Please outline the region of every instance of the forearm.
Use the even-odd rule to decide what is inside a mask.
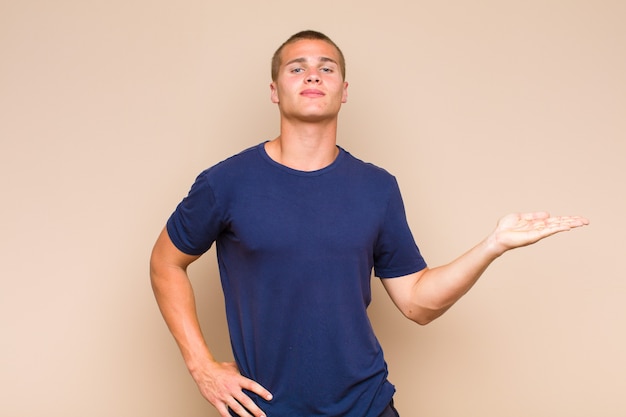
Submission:
[[[207,346],[201,331],[197,315],[194,293],[190,282],[184,269],[172,266],[161,266],[151,267],[151,282],[155,297],[163,317],[181,352],[184,360],[191,373],[201,366],[214,361],[214,359]]]
[[[448,264],[427,270],[416,279],[412,287],[411,299],[414,306],[411,310],[413,317],[408,317],[421,324],[425,324],[440,316],[446,311],[471,289],[491,263],[503,253],[502,249],[498,248],[493,235],[491,235],[458,258]]]

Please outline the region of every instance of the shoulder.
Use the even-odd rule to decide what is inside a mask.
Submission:
[[[217,170],[226,170],[232,167],[237,167],[248,164],[260,159],[259,147],[263,144],[259,144],[248,148],[218,163],[206,171]]]
[[[384,186],[388,186],[393,185],[395,188],[396,180],[395,176],[385,169],[373,163],[364,161],[354,156],[347,151],[342,149],[345,154],[345,162],[346,169],[351,176],[357,177],[369,182],[373,182],[373,185]]]
[[[340,148],[343,153],[345,154],[346,162],[355,169],[359,169],[364,171],[373,175],[384,176],[388,177],[393,176],[387,170],[373,163],[365,161],[355,156],[347,150]]]
[[[243,173],[247,171],[257,169],[259,163],[262,159],[259,154],[259,147],[263,144],[250,147],[217,163],[201,172],[198,178],[210,181],[217,179],[223,180],[235,175]]]

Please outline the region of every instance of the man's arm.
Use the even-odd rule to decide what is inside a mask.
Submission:
[[[211,402],[223,417],[229,417],[228,407],[241,416],[249,416],[248,411],[257,417],[265,416],[263,412],[242,390],[253,392],[267,400],[271,400],[271,394],[258,383],[242,376],[234,363],[220,363],[215,360],[209,350],[202,334],[197,316],[194,293],[186,271],[188,266],[199,257],[185,254],[176,248],[170,239],[165,228],[155,243],[150,260],[150,273],[152,287],[159,307],[168,327],[179,347],[186,365],[204,397]]]
[[[467,252],[449,264],[431,269],[427,268],[414,274],[398,278],[382,279],[384,286],[394,303],[406,317],[420,324],[427,324],[443,314],[471,288],[490,264],[507,250],[529,245],[554,234],[589,224],[587,219],[576,216],[551,217],[547,212],[511,214],[502,218],[493,232],[484,240]]]

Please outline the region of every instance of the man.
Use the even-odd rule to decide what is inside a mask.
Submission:
[[[291,37],[276,51],[272,66],[271,98],[281,113],[279,137],[246,150],[203,172],[166,224],[155,245],[151,259],[151,280],[159,307],[203,396],[215,406],[221,416],[345,416],[364,417],[397,416],[392,400],[395,389],[387,379],[387,367],[380,347],[365,313],[371,297],[370,278],[372,270],[379,277],[392,300],[405,316],[422,325],[440,316],[470,289],[490,263],[509,249],[531,244],[547,236],[588,224],[582,217],[551,217],[546,213],[512,214],[501,219],[495,230],[482,242],[448,265],[428,269],[407,225],[402,200],[394,177],[381,169],[358,160],[336,145],[337,119],[341,105],[348,99],[344,57],[338,47],[324,34],[306,30]],[[220,274],[225,296],[229,330],[236,363],[219,363],[210,353],[199,328],[192,289],[186,273],[187,267],[216,242]]]

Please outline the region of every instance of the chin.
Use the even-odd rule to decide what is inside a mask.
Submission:
[[[338,111],[316,111],[292,113],[283,113],[283,117],[293,120],[299,120],[305,122],[311,123],[327,121],[337,120],[338,116]]]

